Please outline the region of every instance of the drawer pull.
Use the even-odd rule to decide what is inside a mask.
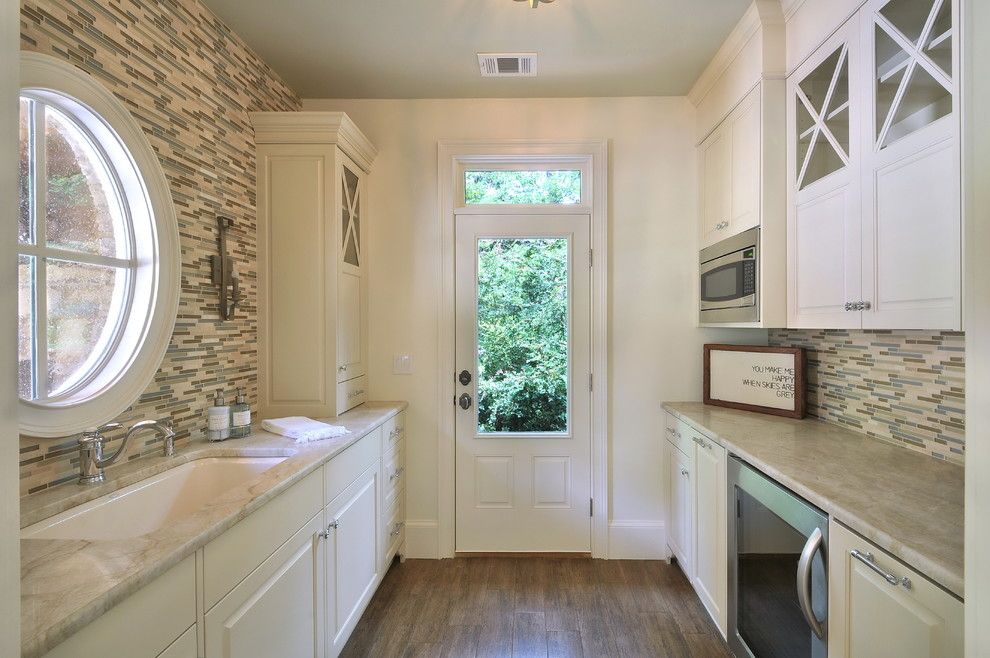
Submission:
[[[348,394],[348,399],[352,399],[353,398],[364,394],[366,390],[362,389],[359,389]]]
[[[325,539],[329,538],[330,532],[332,530],[336,530],[339,526],[339,521],[335,519],[328,524],[325,530],[321,531],[318,536],[321,538]]]
[[[396,427],[391,430],[389,434],[390,439],[396,438],[404,433],[404,428],[400,427]]]
[[[394,526],[393,530],[390,532],[390,536],[394,537],[400,534],[404,526],[404,522],[397,522]]]
[[[900,585],[909,590],[912,589],[912,582],[907,576],[899,578],[893,574],[885,571],[876,563],[874,555],[870,552],[864,553],[856,549],[850,551],[851,556],[864,564],[873,571],[879,575],[890,584],[895,586]]]
[[[404,467],[399,467],[390,475],[389,480],[390,482],[401,477],[404,472]]]

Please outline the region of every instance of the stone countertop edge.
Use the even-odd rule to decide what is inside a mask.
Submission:
[[[912,516],[920,527],[931,527],[946,523],[946,512],[957,515],[959,540],[963,532],[963,466],[942,461],[814,418],[798,420],[729,409],[696,402],[662,402],[663,409],[712,439],[749,464],[826,512],[829,516],[890,553],[944,589],[962,600],[964,592],[963,548],[961,542],[955,547],[947,547],[942,543],[942,555],[933,554],[895,528],[878,526],[877,522],[867,520],[863,511],[880,504],[868,495],[859,496],[863,501],[863,510],[857,510],[854,505],[839,503],[817,490],[815,484],[816,477],[811,473],[804,480],[798,474],[786,473],[784,465],[775,465],[771,455],[757,456],[747,445],[743,432],[717,431],[696,418],[702,414],[725,416],[719,421],[724,422],[734,419],[766,424],[767,428],[787,429],[799,423],[803,432],[821,429],[822,438],[835,442],[849,441],[844,447],[853,449],[867,441],[887,449],[901,452],[908,461],[917,459],[919,464],[935,462],[939,469],[958,469],[950,472],[958,477],[941,480],[937,483],[949,494],[946,498],[958,499],[958,506],[952,502],[940,508],[900,509],[898,516]],[[842,468],[843,460],[852,465],[856,458],[847,451],[836,455],[826,468]],[[918,474],[904,472],[904,481],[911,482]],[[856,469],[845,469],[848,474]]]
[[[345,437],[301,444],[256,428],[252,436],[213,444],[200,439],[180,448],[172,458],[139,458],[108,471],[108,483],[80,491],[73,482],[24,497],[21,502],[24,527],[194,459],[229,456],[287,456],[286,460],[248,482],[231,489],[212,504],[157,531],[131,539],[108,541],[57,539],[21,539],[21,657],[34,658],[44,655],[119,603],[191,555],[257,509],[285,491],[408,406],[405,402],[368,402],[335,418],[322,420],[347,427],[353,432]],[[93,562],[108,565],[106,571],[95,575],[101,581],[93,583]],[[73,573],[78,581],[73,587]]]

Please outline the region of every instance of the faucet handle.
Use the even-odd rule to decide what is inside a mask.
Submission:
[[[79,444],[94,443],[102,443],[106,440],[103,435],[107,432],[125,428],[120,422],[109,422],[93,429],[88,429],[81,433],[79,440]]]

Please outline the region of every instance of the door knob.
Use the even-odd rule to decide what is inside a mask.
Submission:
[[[465,386],[469,385],[472,380],[471,373],[466,370],[462,370],[458,376],[458,380],[461,385]]]
[[[458,402],[459,406],[464,410],[466,410],[470,408],[472,404],[472,400],[471,396],[466,393],[464,393],[459,397]]]

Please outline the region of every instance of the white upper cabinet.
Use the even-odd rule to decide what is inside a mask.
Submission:
[[[756,88],[744,100],[699,148],[702,171],[702,207],[701,244],[703,248],[749,229],[760,225],[760,133],[760,89]]]
[[[861,20],[865,67],[870,73],[862,92],[870,110],[866,118],[869,130],[864,130],[863,167],[863,299],[872,305],[862,316],[863,328],[961,329],[961,239],[959,121],[955,106],[958,98],[957,27],[955,4],[952,0],[871,0],[864,8]]]
[[[788,327],[828,328],[961,329],[961,229],[957,99],[958,95],[957,13],[953,0],[871,0],[788,76]]]
[[[754,228],[759,228],[760,264],[758,280],[760,305],[758,321],[737,326],[764,327],[783,327],[786,323],[786,265],[785,216],[786,212],[784,108],[784,20],[777,0],[755,0],[690,91],[689,98],[697,109],[699,189],[699,250]]]
[[[812,328],[846,326],[851,321],[845,304],[861,297],[861,262],[858,122],[860,106],[854,93],[857,70],[852,64],[858,60],[859,34],[854,17],[788,77],[787,87],[788,257],[788,326]]]
[[[301,415],[316,417],[333,417],[367,400],[367,326],[366,177],[377,151],[345,114],[330,112],[264,112],[252,114],[257,145],[258,189],[259,316],[259,410],[262,417]]]

